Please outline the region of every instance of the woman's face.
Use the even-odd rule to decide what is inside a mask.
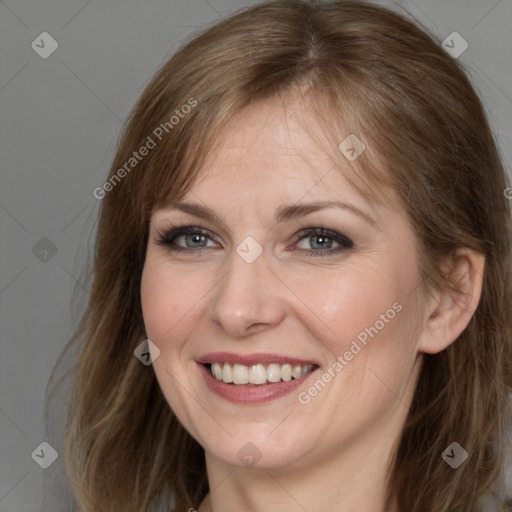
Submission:
[[[212,458],[233,465],[252,465],[263,468],[298,467],[337,457],[357,445],[372,451],[379,444],[393,444],[406,417],[419,369],[418,347],[423,319],[419,304],[420,279],[414,235],[405,215],[366,201],[348,183],[321,141],[322,133],[313,121],[305,128],[277,103],[270,100],[250,108],[231,124],[221,146],[205,163],[198,181],[179,204],[195,205],[157,210],[152,216],[141,290],[142,305],[147,336],[161,352],[152,364],[161,389],[179,420]],[[192,227],[192,233],[171,233],[174,227]],[[330,201],[331,207],[309,206]]]

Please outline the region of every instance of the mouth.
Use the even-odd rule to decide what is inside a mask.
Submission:
[[[252,404],[264,402],[278,398],[291,393],[316,371],[320,367],[315,362],[271,354],[238,355],[229,353],[221,352],[206,355],[196,361],[204,377],[209,390],[229,401],[244,404]]]
[[[284,364],[273,363],[267,364],[259,363],[249,366],[241,364],[234,364],[214,362],[205,364],[210,373],[217,381],[221,381],[227,384],[237,385],[260,386],[299,379],[316,369],[316,365],[310,364],[303,365],[286,363]]]

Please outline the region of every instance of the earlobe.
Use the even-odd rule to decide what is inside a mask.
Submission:
[[[479,303],[482,291],[485,266],[485,255],[479,252],[465,248],[456,251],[445,265],[443,269],[448,280],[452,286],[436,293],[431,300],[431,312],[428,316],[418,346],[420,352],[435,354],[443,350],[456,340],[468,325]]]

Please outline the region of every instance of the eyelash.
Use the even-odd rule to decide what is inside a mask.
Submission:
[[[322,228],[308,228],[300,231],[294,238],[294,244],[303,238],[315,236],[323,236],[341,245],[337,249],[321,250],[309,250],[299,249],[293,250],[300,254],[304,254],[309,257],[323,257],[338,254],[349,249],[353,249],[355,244],[347,237],[339,233],[320,227]],[[157,232],[155,241],[159,245],[165,246],[174,252],[192,252],[199,253],[209,247],[191,248],[186,248],[178,246],[173,241],[181,235],[194,234],[204,236],[214,241],[211,232],[205,229],[195,226],[180,226],[178,227],[168,227]]]

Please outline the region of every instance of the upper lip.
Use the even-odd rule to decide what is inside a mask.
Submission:
[[[260,364],[267,365],[273,363],[277,364],[308,365],[317,365],[314,361],[295,358],[289,356],[269,353],[238,354],[227,352],[213,352],[204,355],[195,361],[201,364],[221,363],[238,364],[249,366]]]

